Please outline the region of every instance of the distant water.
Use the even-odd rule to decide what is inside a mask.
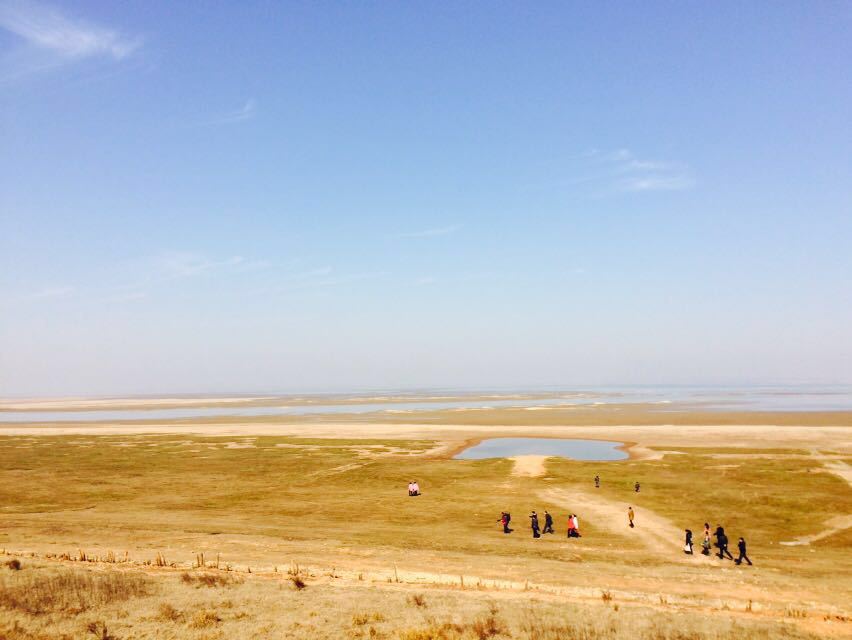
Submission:
[[[548,438],[494,438],[485,440],[455,455],[456,459],[480,459],[503,458],[521,455],[534,455],[557,456],[579,460],[596,461],[611,461],[627,459],[628,454],[616,447],[624,444],[595,440],[554,439]]]
[[[401,412],[475,409],[507,407],[548,406],[567,404],[589,404],[598,398],[572,397],[548,398],[525,401],[514,399],[480,401],[394,402],[342,404],[324,404],[251,407],[164,408],[117,410],[53,411],[18,411],[0,412],[0,422],[69,422],[182,419],[203,417],[242,416],[311,415],[352,413],[361,414],[380,412]]]
[[[524,408],[618,404],[648,404],[659,412],[678,412],[692,409],[740,411],[852,411],[852,385],[835,386],[710,387],[684,386],[640,386],[589,388],[566,392],[553,391],[545,397],[528,400],[509,399],[436,401],[412,400],[401,402],[374,402],[343,404],[330,404],[320,401],[315,404],[284,406],[286,398],[281,400],[283,406],[249,407],[222,407],[67,411],[0,411],[0,423],[75,422],[153,420],[173,420],[212,417],[290,416],[345,413],[366,414],[378,412],[399,413],[420,411],[463,410],[516,407]],[[544,393],[540,390],[529,393]]]

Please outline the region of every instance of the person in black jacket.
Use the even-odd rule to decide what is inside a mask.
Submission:
[[[715,532],[716,542],[716,546],[719,552],[718,557],[723,560],[725,556],[732,560],[734,559],[728,549],[728,538],[722,526],[718,524]]]
[[[746,551],[746,542],[743,537],[740,537],[738,541],[738,549],[739,553],[738,558],[734,561],[738,565],[740,565],[744,559],[751,567],[752,563],[748,557]]]
[[[693,555],[693,532],[689,529],[685,529],[685,539],[684,552],[689,555]]]
[[[533,538],[540,538],[540,527],[537,514],[534,510],[530,515],[531,526]]]
[[[553,519],[551,515],[546,509],[544,513],[545,515],[545,522],[544,526],[543,533],[547,533],[554,534],[553,525]]]

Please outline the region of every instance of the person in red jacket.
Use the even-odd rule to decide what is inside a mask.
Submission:
[[[576,527],[575,526],[575,522],[573,514],[571,514],[568,519],[567,528],[567,537],[571,538],[573,537],[577,537]]]

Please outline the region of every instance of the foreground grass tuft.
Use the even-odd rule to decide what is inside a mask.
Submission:
[[[406,600],[415,607],[424,608],[427,606],[426,600],[424,594],[413,594]]]
[[[190,622],[189,626],[196,629],[201,629],[217,625],[223,620],[214,609],[207,609],[195,613]]]
[[[193,584],[197,586],[216,587],[223,587],[232,585],[236,581],[230,576],[208,573],[192,574],[194,573],[184,572],[181,576],[182,583]]]
[[[0,581],[0,607],[11,610],[15,610],[34,615],[57,612],[75,614],[106,604],[146,595],[152,592],[151,582],[144,577],[120,572],[98,573],[83,571],[64,571],[60,573],[47,571],[29,572],[16,574],[14,579],[7,578]]]
[[[184,620],[184,614],[177,609],[170,603],[164,602],[159,605],[158,612],[156,619],[165,622],[178,622]]]

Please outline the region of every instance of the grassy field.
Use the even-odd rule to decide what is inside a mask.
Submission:
[[[602,640],[630,637],[640,640],[807,639],[818,637],[790,623],[762,619],[759,614],[722,611],[711,617],[704,612],[669,611],[621,603],[604,591],[595,603],[565,603],[527,592],[522,599],[476,589],[416,587],[393,583],[378,588],[365,583],[332,584],[329,579],[304,573],[266,577],[237,576],[203,571],[164,571],[155,576],[137,569],[117,569],[110,572],[26,560],[0,573],[1,637],[46,640],[146,638],[204,639],[245,638],[399,638],[406,640],[517,638],[529,640],[583,639]]]
[[[852,598],[852,556],[849,528],[810,545],[783,546],[778,543],[821,531],[830,517],[852,513],[852,489],[801,449],[672,448],[660,459],[597,463],[550,459],[543,477],[516,477],[511,460],[462,461],[445,458],[446,443],[430,439],[355,439],[270,436],[213,437],[173,435],[137,435],[0,437],[0,547],[24,564],[22,571],[6,570],[0,585],[0,637],[171,637],[317,637],[317,629],[329,629],[328,637],[730,638],[737,637],[806,637],[808,633],[843,635],[852,632],[846,605]],[[94,600],[82,611],[64,605],[39,613],[9,595],[39,590],[25,581],[82,571],[145,581],[121,603]],[[596,472],[604,481],[595,498],[606,504],[634,503],[670,524],[678,537],[669,547],[651,546],[625,527],[621,531],[579,512],[584,538],[568,541],[563,532],[571,495],[589,494]],[[731,537],[746,536],[755,568],[685,557],[678,549],[680,531],[689,526],[699,538],[703,522],[722,523]],[[531,509],[552,511],[558,534],[532,541],[526,516]],[[179,579],[183,572],[225,574],[226,584],[208,587]],[[516,532],[505,537],[496,521],[502,510],[512,511]],[[307,588],[295,589],[286,571],[304,567]],[[425,495],[409,499],[405,484],[418,479]],[[473,627],[490,616],[496,619],[491,637]],[[409,604],[416,590],[425,590],[429,608]],[[569,497],[567,503],[550,501],[554,489]],[[197,620],[207,610],[215,610],[206,624]],[[83,591],[101,592],[84,580]],[[160,611],[170,601],[177,612]]]

